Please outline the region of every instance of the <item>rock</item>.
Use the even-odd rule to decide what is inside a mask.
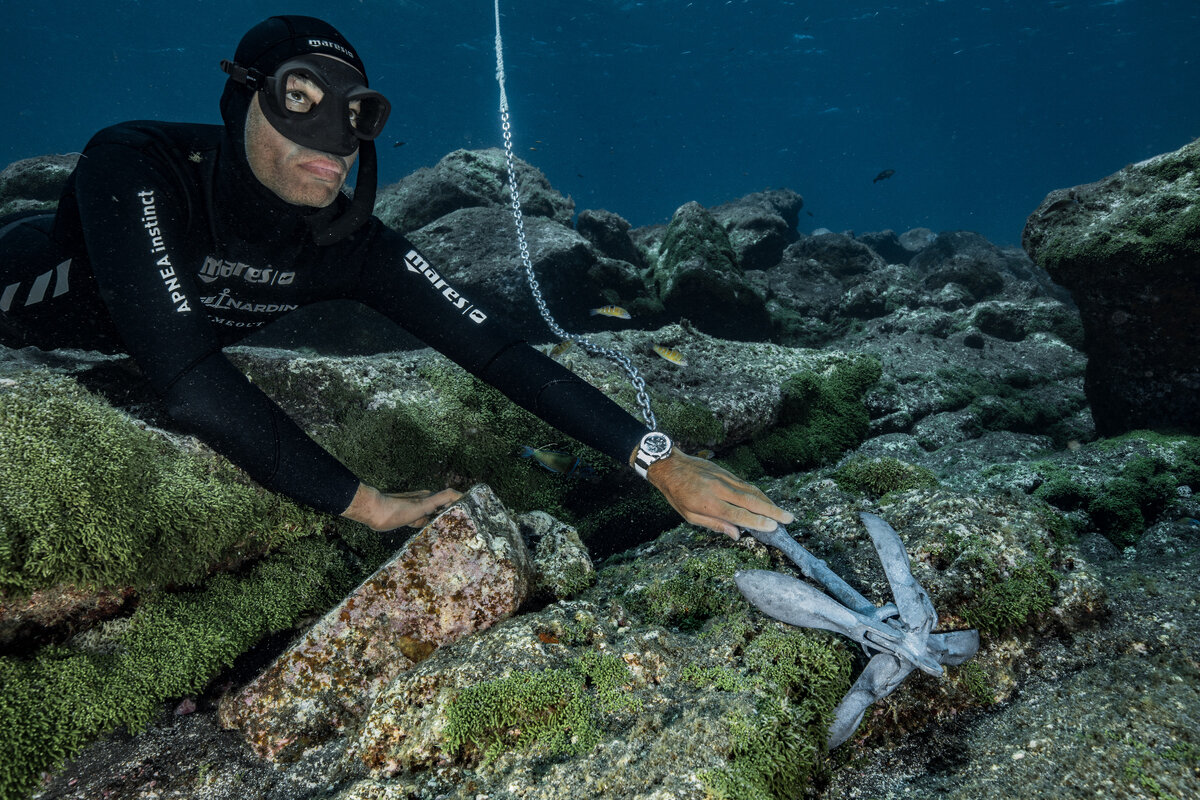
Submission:
[[[533,563],[535,576],[535,594],[557,600],[568,599],[591,585],[595,579],[595,570],[589,553],[574,527],[561,522],[545,512],[533,511],[516,517],[524,539],[534,547]]]
[[[1017,302],[992,300],[976,304],[970,311],[969,322],[983,333],[1010,342],[1022,341],[1032,334],[1040,332],[1052,333],[1065,343],[1077,349],[1083,346],[1082,328],[1077,310],[1052,300]]]
[[[222,700],[219,716],[224,727],[238,730],[259,756],[273,760],[295,760],[304,750],[338,735],[367,712],[379,691],[401,672],[429,656],[434,650],[513,614],[529,593],[532,576],[529,555],[512,518],[487,486],[477,485],[407,542],[401,551],[312,627],[301,640],[244,688]]]
[[[54,209],[68,177],[78,162],[79,154],[64,155],[47,155],[15,161],[0,172],[0,215],[27,210]]]
[[[17,653],[49,640],[61,640],[71,633],[88,629],[97,622],[115,616],[136,603],[136,593],[131,589],[82,588],[66,584],[47,589],[34,591],[27,597],[7,597],[0,593],[0,647],[4,652]]]
[[[926,245],[923,241],[919,247],[906,247],[894,230],[881,230],[874,233],[858,234],[858,241],[871,248],[890,264],[905,264]]]
[[[766,339],[770,332],[770,320],[763,297],[745,280],[729,237],[711,213],[693,201],[677,210],[666,232],[657,264],[653,271],[653,281],[659,297],[668,314],[677,319],[683,317],[707,334],[743,341]]]
[[[937,239],[937,234],[928,228],[921,227],[908,230],[899,237],[899,245],[914,255],[932,244]]]
[[[913,258],[911,263],[922,274],[924,287],[936,293],[948,284],[956,284],[969,292],[969,300],[966,305],[993,297],[1005,288],[1007,278],[1015,277],[1009,261],[1020,265],[1025,259],[1019,254],[1007,255],[978,234],[964,231],[940,233],[932,244]]]
[[[444,157],[433,168],[421,168],[394,184],[380,190],[374,213],[389,226],[406,233],[422,227],[456,210],[479,207],[510,209],[511,203],[505,154],[499,147],[481,150],[456,150]],[[540,170],[517,157],[515,163],[524,218],[547,217],[564,226],[569,226],[574,210],[574,202],[554,190]],[[515,237],[510,213],[505,230]]]
[[[795,192],[785,189],[754,193],[710,209],[711,214],[725,230],[742,269],[747,270],[759,270],[768,268],[778,263],[785,247],[796,239],[799,212],[803,206],[803,198]]]
[[[645,261],[629,234],[631,226],[625,219],[614,213],[600,210],[585,210],[579,214],[576,223],[576,230],[602,253],[609,258],[622,260],[639,267],[645,267]]]
[[[1200,345],[1200,190],[1200,140],[1175,151],[1127,167],[1098,182],[1051,192],[1027,220],[1022,242],[1029,255],[1071,293],[1081,312],[1088,360],[1086,390],[1100,434],[1113,435],[1136,429],[1173,430],[1200,434],[1200,361],[1195,357]]]
[[[854,239],[848,235],[836,233],[827,233],[818,235],[804,237],[788,248],[787,255],[790,260],[812,259],[831,275],[839,280],[859,277],[884,267],[886,263],[882,257],[867,245]]]
[[[545,342],[555,339],[534,302],[507,210],[497,207],[474,207],[451,211],[409,235],[443,278],[463,296],[478,304],[488,315],[503,318],[509,326],[532,341]],[[544,217],[529,217],[524,224],[535,274],[545,301],[559,324],[572,331],[593,323],[587,311],[606,302],[603,288],[590,281],[589,272],[599,260],[588,241],[570,228]]]

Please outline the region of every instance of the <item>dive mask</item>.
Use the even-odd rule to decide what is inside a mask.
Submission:
[[[358,149],[359,141],[372,141],[380,134],[390,113],[390,104],[382,94],[367,88],[364,76],[355,68],[337,59],[318,55],[305,55],[286,61],[270,77],[255,68],[248,69],[228,60],[221,60],[221,69],[235,81],[261,93],[261,106],[264,116],[276,131],[301,146],[340,156],[349,156]]]

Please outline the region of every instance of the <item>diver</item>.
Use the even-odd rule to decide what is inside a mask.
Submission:
[[[662,432],[652,431],[593,387],[503,328],[480,306],[451,287],[407,239],[372,215],[377,184],[375,143],[391,112],[387,98],[368,87],[365,68],[355,49],[331,25],[313,17],[276,15],[250,29],[222,69],[228,76],[219,105],[224,125],[132,121],[103,129],[90,140],[63,190],[56,213],[23,213],[0,220],[0,343],[10,347],[75,348],[131,355],[176,422],[238,465],[261,485],[321,511],[342,515],[380,531],[424,524],[432,514],[461,496],[457,490],[386,493],[364,483],[310,438],[224,356],[222,349],[299,306],[332,299],[352,299],[375,309],[548,423],[631,467],[655,486],[687,521],[738,538],[739,528],[767,531],[793,519],[759,490],[705,459],[688,456]],[[357,183],[352,199],[341,189],[357,160]]]

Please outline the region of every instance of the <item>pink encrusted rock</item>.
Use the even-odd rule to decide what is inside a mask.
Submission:
[[[393,678],[440,647],[509,617],[527,597],[532,581],[531,559],[516,524],[488,486],[477,485],[407,542],[399,552],[311,628],[305,636],[244,689],[223,699],[218,714],[223,727],[240,730],[257,754],[270,760],[292,761],[308,748],[334,737],[365,715],[377,695]]]

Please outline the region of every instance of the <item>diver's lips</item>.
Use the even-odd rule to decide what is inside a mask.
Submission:
[[[322,159],[300,163],[300,168],[323,179],[331,181],[340,181],[344,174],[342,167],[331,161]]]

